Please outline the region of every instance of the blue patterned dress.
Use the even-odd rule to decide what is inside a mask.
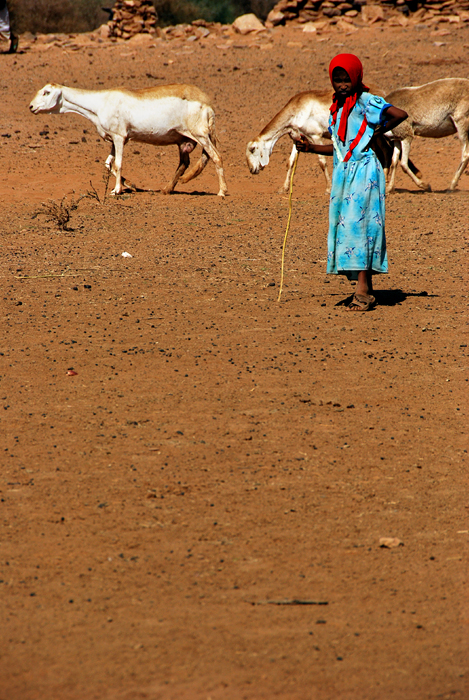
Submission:
[[[333,174],[330,200],[328,246],[327,272],[334,274],[345,274],[350,280],[358,279],[358,271],[370,270],[374,273],[386,273],[388,269],[385,235],[385,178],[381,164],[372,149],[366,150],[375,129],[384,119],[383,111],[390,106],[383,98],[364,92],[358,99],[348,118],[346,141],[345,145],[340,141],[337,134],[342,112],[342,107],[338,112],[336,124],[331,126],[332,116],[329,122],[329,129],[334,146]],[[358,133],[365,116],[367,120],[366,129],[347,162],[342,162],[349,149],[350,144]]]

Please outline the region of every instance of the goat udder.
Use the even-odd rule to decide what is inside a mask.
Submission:
[[[197,145],[195,141],[186,141],[181,144],[180,148],[183,153],[191,153]]]

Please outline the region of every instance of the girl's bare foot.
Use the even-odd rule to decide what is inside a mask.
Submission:
[[[363,270],[358,272],[358,278],[354,293],[358,295],[373,295],[373,288],[371,271],[367,270]]]

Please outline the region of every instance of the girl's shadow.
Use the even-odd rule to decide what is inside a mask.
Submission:
[[[382,306],[393,306],[401,304],[409,297],[421,297],[434,298],[439,296],[435,294],[430,294],[426,291],[416,292],[405,292],[400,289],[387,289],[383,290],[375,290],[374,294],[376,298],[377,303]]]
[[[430,294],[426,291],[416,292],[405,292],[400,289],[392,289],[388,290],[375,290],[374,294],[378,306],[393,306],[402,304],[408,297],[421,297],[434,298],[439,295],[434,294]],[[353,294],[338,302],[335,306],[348,306],[353,298]]]

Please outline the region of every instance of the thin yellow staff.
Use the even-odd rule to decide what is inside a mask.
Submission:
[[[295,173],[298,160],[299,153],[297,152],[294,163],[290,179],[289,196],[289,212],[285,234],[283,244],[282,250],[281,269],[281,274],[280,287],[277,302],[279,302],[281,297],[283,287],[284,271],[284,264],[285,250],[290,224],[292,213],[292,192],[294,175]]]

